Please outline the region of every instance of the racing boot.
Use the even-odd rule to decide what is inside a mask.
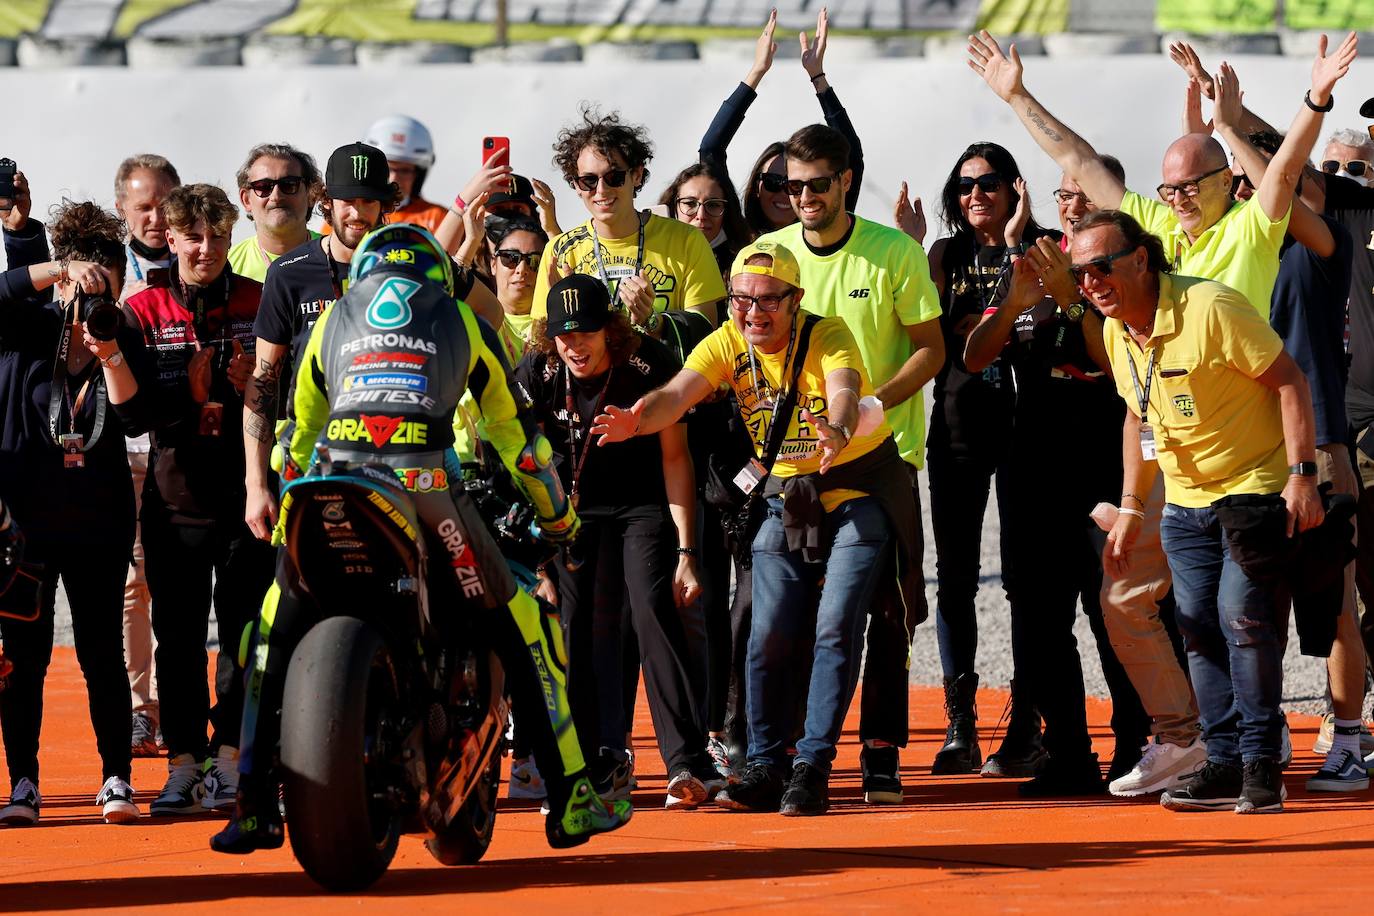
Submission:
[[[571,848],[585,843],[594,835],[615,830],[629,822],[633,813],[633,806],[628,799],[606,802],[597,794],[589,779],[584,776],[573,782],[570,796],[561,807],[551,809],[546,819],[546,837],[551,847],[557,849]]]
[[[276,799],[268,793],[261,794],[248,791],[241,787],[237,793],[233,814],[227,826],[210,839],[211,850],[227,854],[244,855],[259,849],[274,849],[282,847],[284,840],[284,828],[279,806]]]
[[[931,771],[932,775],[961,775],[976,772],[983,766],[976,725],[977,715],[975,696],[979,680],[975,673],[967,673],[944,680],[945,706],[948,724],[945,744],[936,754]]]

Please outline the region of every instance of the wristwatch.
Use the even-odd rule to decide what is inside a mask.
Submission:
[[[1289,466],[1288,470],[1289,476],[1316,477],[1318,474],[1318,465],[1312,461],[1302,461],[1294,465]]]
[[[1080,323],[1083,319],[1087,310],[1084,302],[1081,300],[1072,304],[1065,308],[1065,314],[1069,321],[1073,323]]]
[[[124,364],[124,357],[121,351],[117,350],[107,358],[101,360],[102,365],[111,368],[117,368]]]

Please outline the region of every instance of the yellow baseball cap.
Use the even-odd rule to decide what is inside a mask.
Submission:
[[[790,250],[782,245],[771,241],[759,240],[751,243],[740,250],[733,263],[731,270],[731,277],[743,274],[755,274],[773,277],[796,288],[801,288],[800,271],[798,261]],[[765,255],[771,258],[771,264],[745,264],[748,260],[757,255]]]

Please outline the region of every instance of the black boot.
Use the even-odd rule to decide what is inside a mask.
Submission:
[[[1028,691],[1013,679],[1011,686],[1011,713],[1005,736],[997,752],[989,756],[981,771],[981,776],[999,778],[1028,778],[1036,775],[1046,756],[1041,740],[1041,728],[1039,715],[1030,699]]]
[[[283,845],[284,833],[281,815],[276,799],[266,790],[258,792],[246,791],[242,787],[238,790],[234,812],[227,826],[211,838],[210,845],[214,851],[228,854],[241,855],[250,853],[258,849],[276,849]]]
[[[932,775],[961,775],[977,772],[983,763],[977,732],[976,690],[979,682],[978,676],[974,672],[944,679],[945,707],[948,723],[945,745],[937,752],[931,771]]]

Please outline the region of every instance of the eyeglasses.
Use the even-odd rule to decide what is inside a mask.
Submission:
[[[628,170],[616,168],[602,174],[582,174],[575,177],[570,183],[574,188],[587,192],[593,192],[597,190],[599,183],[603,182],[608,188],[619,188],[624,185],[628,176]]]
[[[1347,162],[1342,162],[1338,160],[1326,160],[1321,163],[1321,170],[1325,173],[1334,175],[1342,171],[1353,177],[1363,177],[1371,172],[1372,165],[1369,161],[1361,160],[1351,160]]]
[[[992,194],[1001,189],[1004,181],[1002,177],[995,173],[987,173],[972,178],[967,176],[959,178],[958,186],[959,196],[963,197],[971,195],[975,185],[986,194]]]
[[[286,176],[279,179],[263,178],[248,183],[247,187],[253,191],[258,197],[264,199],[270,196],[275,188],[279,187],[284,195],[294,195],[300,191],[304,180],[301,176]]]
[[[814,194],[824,194],[830,191],[835,179],[839,176],[838,172],[830,176],[823,176],[812,178],[808,180],[786,180],[785,185],[787,193],[790,197],[800,197],[804,189],[808,189]]]
[[[1058,203],[1062,205],[1067,205],[1076,200],[1080,201],[1085,206],[1092,204],[1087,195],[1080,191],[1076,192],[1063,189],[1056,189],[1053,195]]]
[[[706,213],[712,217],[719,217],[724,214],[727,204],[726,199],[716,198],[701,200],[694,198],[678,198],[676,202],[676,208],[680,214],[690,217],[696,215],[699,209],[704,208]]]
[[[1167,203],[1172,202],[1176,194],[1181,193],[1186,198],[1192,198],[1198,196],[1200,189],[1200,183],[1208,178],[1230,169],[1230,165],[1224,165],[1218,168],[1192,179],[1186,180],[1180,184],[1176,185],[1165,183],[1158,185],[1156,190],[1160,199]]]
[[[543,252],[535,251],[526,253],[513,249],[498,249],[493,254],[505,268],[512,270],[517,269],[523,260],[532,269],[538,268]]]
[[[777,193],[782,192],[787,184],[787,180],[785,175],[771,172],[765,172],[760,174],[759,181],[763,189],[771,193]]]
[[[751,296],[730,292],[729,297],[732,308],[737,312],[746,313],[755,307],[764,312],[769,313],[777,312],[783,302],[794,294],[795,290],[789,290],[786,294],[778,295]]]
[[[1086,274],[1098,279],[1102,279],[1111,275],[1113,270],[1112,263],[1121,258],[1134,253],[1139,246],[1133,246],[1103,257],[1095,258],[1081,265],[1071,265],[1069,271],[1076,283],[1081,285]]]

